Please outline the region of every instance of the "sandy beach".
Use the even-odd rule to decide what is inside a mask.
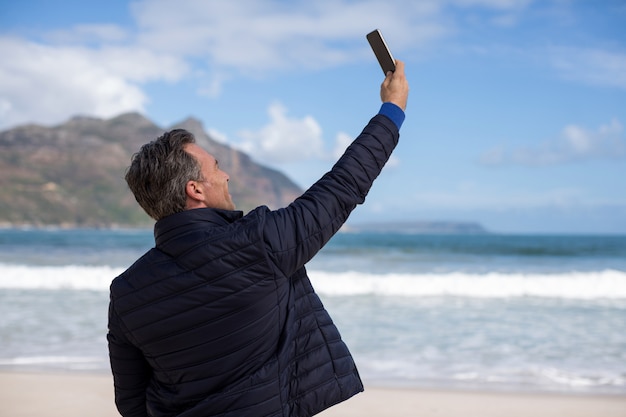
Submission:
[[[408,417],[493,417],[497,416],[518,417],[526,416],[537,417],[626,417],[626,396],[581,396],[550,394],[500,393],[414,389],[395,389],[366,387],[365,392],[320,414],[324,417],[381,416]],[[112,417],[119,416],[114,406],[111,377],[106,375],[13,373],[0,373],[0,415],[15,417]]]

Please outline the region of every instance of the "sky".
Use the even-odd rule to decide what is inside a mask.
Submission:
[[[33,1],[0,1],[0,131],[30,122],[51,127],[78,115],[108,118],[127,112],[140,112],[164,129],[191,116],[201,121],[206,131],[220,141],[250,154],[256,161],[280,170],[305,189],[327,171],[380,107],[380,84],[384,78],[364,35],[380,28],[395,58],[404,61],[411,90],[399,146],[367,197],[366,203],[354,212],[349,222],[446,221],[477,222],[493,233],[626,233],[626,0],[381,0],[291,1],[249,0]]]

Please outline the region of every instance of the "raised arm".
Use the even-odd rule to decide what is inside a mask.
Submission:
[[[333,168],[290,205],[286,208],[269,213],[264,230],[265,239],[278,267],[288,276],[307,262],[318,252],[339,229],[347,219],[349,214],[358,204],[362,204],[372,184],[389,158],[399,139],[399,129],[404,119],[404,111],[406,107],[409,89],[404,72],[404,64],[398,60],[395,73],[388,73],[382,84],[380,93],[383,103],[379,114],[372,118],[362,132],[348,148]]]

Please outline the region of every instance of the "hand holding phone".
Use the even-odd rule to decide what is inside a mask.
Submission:
[[[385,75],[390,71],[395,73],[396,65],[395,60],[392,55],[380,31],[377,29],[365,35]]]

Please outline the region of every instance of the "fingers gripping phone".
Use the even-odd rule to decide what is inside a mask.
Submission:
[[[395,65],[395,61],[379,29],[377,29],[367,34],[366,37],[385,75],[390,71],[394,72],[396,67]]]

